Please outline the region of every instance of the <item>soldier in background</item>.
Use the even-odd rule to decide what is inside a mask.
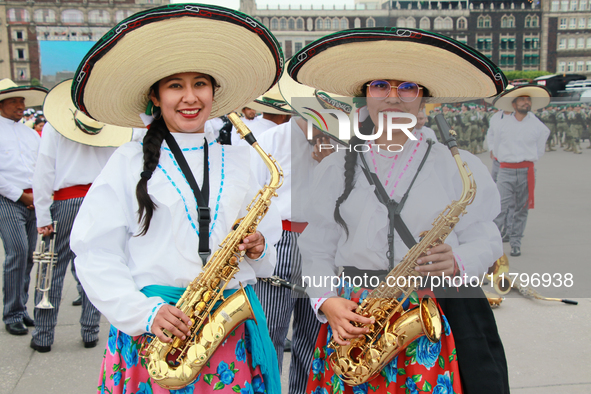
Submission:
[[[565,142],[564,145],[567,145],[564,151],[570,151],[568,144],[567,135],[569,127],[567,121],[566,106],[559,106],[555,116],[556,118],[556,125],[557,135],[560,142],[560,147],[563,147],[563,137]]]

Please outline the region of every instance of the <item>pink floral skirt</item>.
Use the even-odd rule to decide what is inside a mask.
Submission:
[[[161,387],[151,379],[139,355],[142,336],[131,337],[111,326],[108,343],[104,355],[98,387],[98,393],[119,394],[145,394],[176,393],[180,394],[216,392],[222,394],[230,393],[235,394],[260,394],[267,393],[261,372],[259,367],[252,368],[250,341],[245,329],[245,325],[241,323],[226,339],[209,360],[195,381],[184,388],[176,390],[168,390]]]

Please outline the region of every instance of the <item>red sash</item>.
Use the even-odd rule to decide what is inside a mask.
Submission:
[[[292,222],[288,220],[282,220],[282,224],[283,230],[295,232],[300,233],[302,233],[306,227],[308,223],[304,222]]]
[[[534,163],[530,161],[525,161],[517,163],[506,163],[500,162],[500,168],[509,168],[513,169],[522,168],[528,168],[528,173],[527,177],[528,183],[528,197],[529,209],[534,209],[534,194],[535,182]]]
[[[66,200],[74,198],[85,197],[88,191],[92,184],[85,185],[77,185],[65,188],[59,190],[54,192],[54,200],[57,201]]]
[[[23,193],[33,193],[33,189],[29,188],[30,189],[25,189],[24,188]]]

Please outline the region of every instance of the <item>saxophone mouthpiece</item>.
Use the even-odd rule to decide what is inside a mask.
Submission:
[[[248,142],[252,146],[257,142],[256,139],[252,133],[240,118],[235,112],[234,112],[227,115],[228,119],[232,122],[240,136]]]
[[[435,120],[437,124],[442,138],[442,142],[446,144],[450,150],[457,147],[457,143],[455,138],[456,134],[450,127],[442,113],[435,116]]]

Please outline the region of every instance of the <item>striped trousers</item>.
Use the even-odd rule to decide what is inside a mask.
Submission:
[[[74,220],[82,203],[83,197],[65,200],[53,201],[51,208],[52,219],[57,222],[56,230],[55,251],[57,255],[57,262],[54,268],[49,295],[49,300],[54,307],[53,309],[35,309],[35,328],[32,335],[36,344],[43,346],[49,346],[53,344],[55,328],[57,324],[57,318],[62,297],[63,284],[69,262],[74,262],[75,255],[70,248],[70,235]],[[100,318],[101,314],[88,299],[86,295],[82,290],[82,311],[80,321],[82,338],[84,342],[90,342],[98,339]],[[42,296],[42,292],[36,292],[36,304],[40,301]]]
[[[35,249],[37,237],[35,210],[28,210],[21,202],[14,202],[0,195],[0,236],[4,245],[5,255],[3,278],[3,320],[5,324],[10,324],[23,321],[24,316],[28,316],[26,308],[30,278],[33,262],[32,256]]]
[[[320,328],[320,324],[315,315],[308,297],[292,293],[290,289],[274,286],[266,282],[258,281],[254,288],[260,300],[267,319],[269,332],[277,353],[279,365],[281,371],[283,360],[284,342],[288,332],[292,311],[294,315],[293,325],[292,354],[289,376],[289,394],[305,394],[314,348]],[[291,282],[301,284],[301,257],[297,243],[299,233],[283,230],[282,236],[279,242],[275,245],[277,250],[277,264],[275,268],[274,275]]]

